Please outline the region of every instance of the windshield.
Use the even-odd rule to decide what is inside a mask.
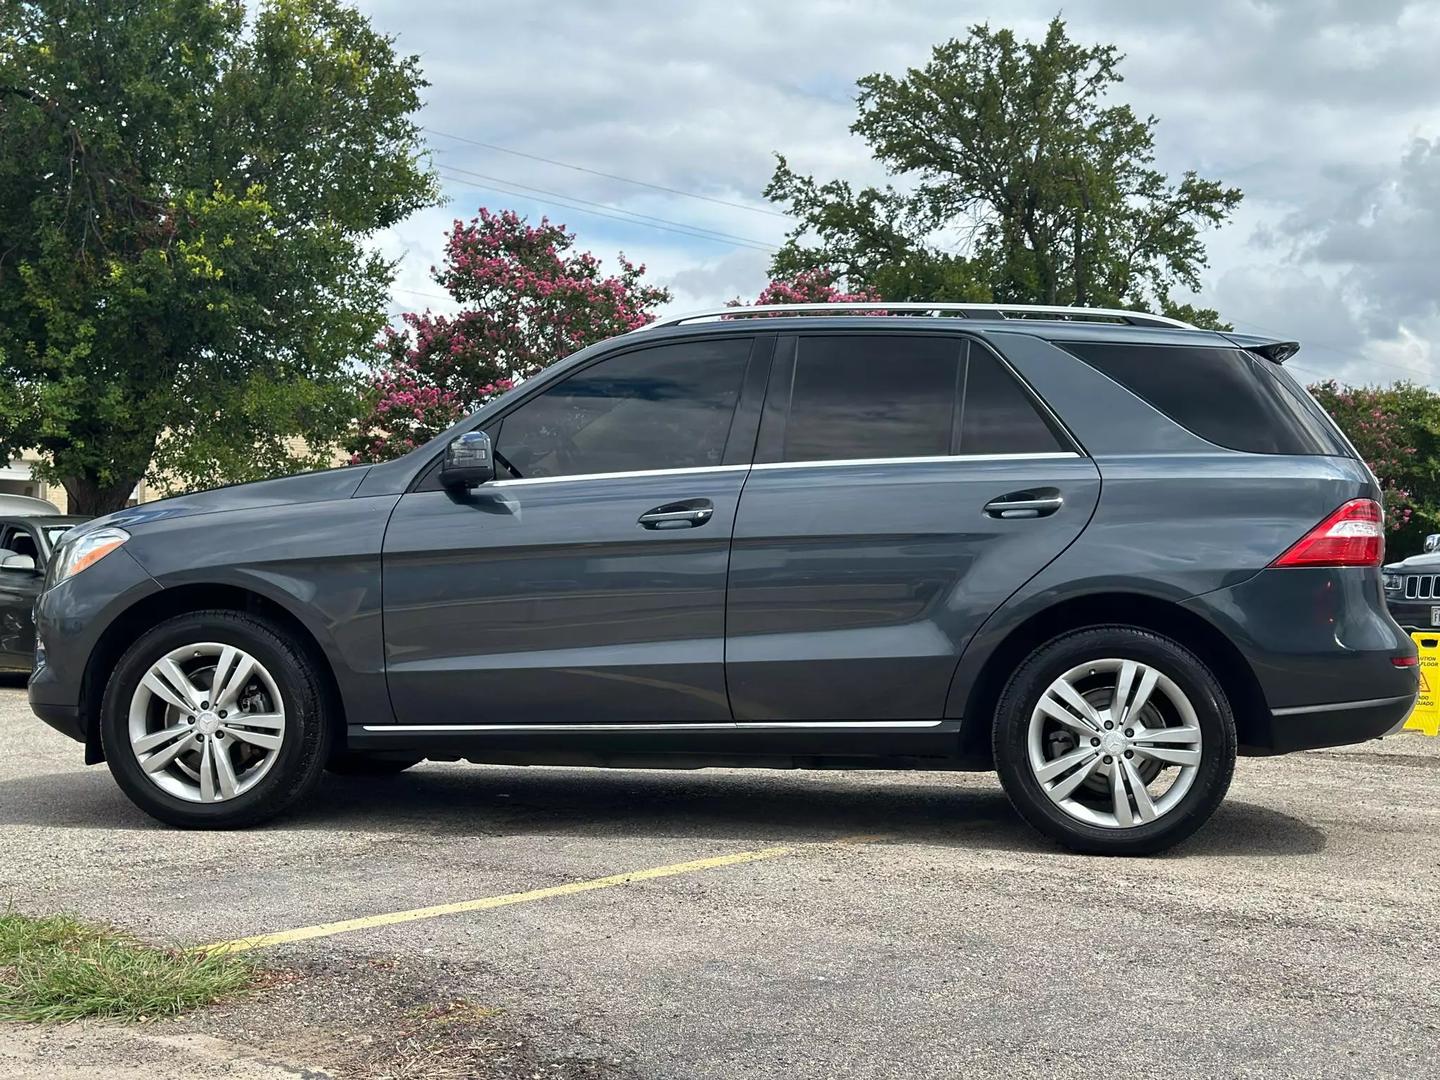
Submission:
[[[52,548],[56,546],[63,535],[73,527],[73,525],[45,526],[44,531],[48,545]]]

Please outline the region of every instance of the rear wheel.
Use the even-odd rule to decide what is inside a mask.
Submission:
[[[1147,854],[1165,849],[1190,835],[1210,817],[1228,790],[1237,750],[1232,710],[1217,679],[1198,658],[1173,640],[1132,626],[1103,626],[1065,634],[1038,648],[1013,675],[997,706],[994,731],[995,762],[1004,788],[1021,815],[1040,831],[1077,851],[1104,854]]]
[[[317,665],[284,628],[246,613],[215,609],[177,616],[148,631],[124,654],[107,683],[101,710],[101,735],[111,773],[132,801],[159,820],[184,827],[225,828],[254,825],[288,808],[315,785],[328,755],[332,733]]]

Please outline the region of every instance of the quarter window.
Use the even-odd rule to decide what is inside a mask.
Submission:
[[[1294,455],[1349,455],[1330,423],[1301,401],[1301,392],[1288,385],[1286,376],[1268,361],[1236,348],[1071,342],[1065,348],[1201,438],[1224,447],[1245,452]]]
[[[753,339],[726,338],[722,340],[679,343],[631,352],[599,362],[568,377],[503,418],[497,442],[497,459],[521,478],[716,466],[721,464]]]

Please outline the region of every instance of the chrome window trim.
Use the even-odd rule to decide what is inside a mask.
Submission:
[[[1034,460],[1059,460],[1078,459],[1081,455],[1070,451],[1004,454],[961,454],[882,458],[844,459],[758,463],[751,467],[756,471],[765,470],[905,464],[1021,461]]]
[[[617,479],[657,476],[680,476],[748,471],[752,466],[746,464],[612,472],[524,478],[493,481],[483,487],[501,487],[594,480]]]
[[[1072,451],[1004,454],[967,454],[878,458],[820,460],[729,465],[582,474],[493,481],[483,487],[494,488],[582,481],[694,475],[765,470],[906,464],[1025,461],[1030,460],[1062,460],[1079,459],[1082,455]]]
[[[941,727],[943,720],[924,721],[835,721],[707,723],[566,724],[503,724],[367,725],[362,728],[367,732],[417,732],[434,733],[457,732],[586,732],[721,731],[779,729],[899,730]]]

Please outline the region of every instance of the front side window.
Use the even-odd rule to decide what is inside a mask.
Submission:
[[[721,464],[753,339],[727,337],[721,340],[678,343],[635,351],[601,361],[570,376],[505,416],[499,428],[496,459],[519,479],[714,466]]]

